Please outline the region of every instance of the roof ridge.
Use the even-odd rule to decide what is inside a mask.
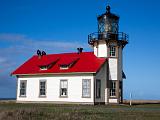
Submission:
[[[71,54],[79,54],[76,52],[68,52],[64,53],[57,53],[53,54],[55,53],[50,54],[46,54],[46,56],[54,55],[58,55]],[[88,51],[87,52],[83,52],[80,54],[87,53],[93,53],[93,51],[89,51],[91,52]],[[39,56],[37,55],[32,55],[35,56]]]

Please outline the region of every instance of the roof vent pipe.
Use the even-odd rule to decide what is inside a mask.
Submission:
[[[42,51],[42,56],[47,54],[46,53],[45,51]]]
[[[78,52],[78,54],[82,53],[83,49],[84,48],[79,47],[81,48],[77,48]]]
[[[46,52],[44,51],[41,52],[40,50],[37,50],[37,54],[39,59],[43,56],[47,55],[46,54]]]
[[[39,59],[41,58],[42,54],[40,50],[37,50],[37,54]]]

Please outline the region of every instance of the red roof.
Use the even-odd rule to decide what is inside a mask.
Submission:
[[[44,57],[43,55],[43,59],[40,59],[37,61],[37,65],[41,66],[45,66],[46,64],[46,66],[57,61],[58,61],[59,58],[53,57],[49,57],[45,55]]]
[[[62,58],[64,59],[60,59],[59,64],[62,65],[68,65],[72,64],[72,63],[77,61],[79,58],[80,57],[70,57],[66,56],[64,57]]]
[[[47,74],[70,73],[95,73],[99,70],[106,60],[105,58],[99,58],[95,56],[93,52],[83,52],[79,54],[75,53],[70,53],[56,54],[52,54],[43,56],[40,58],[36,55],[35,55],[22,65],[13,72],[12,71],[12,75],[18,75],[43,74]],[[74,63],[74,65],[67,69],[60,69],[60,65],[72,64],[73,61]],[[41,71],[40,66],[50,65],[48,64],[53,64],[51,67],[46,70],[42,70]]]

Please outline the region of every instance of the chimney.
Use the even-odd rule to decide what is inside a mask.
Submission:
[[[78,52],[78,54],[81,54],[83,50],[83,48],[79,47],[81,48],[77,48]]]

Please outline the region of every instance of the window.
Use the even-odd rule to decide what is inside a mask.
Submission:
[[[116,95],[116,81],[111,81],[110,79],[110,95],[111,97],[115,97]]]
[[[100,98],[101,96],[101,80],[96,80],[96,98]]]
[[[77,57],[68,57],[70,58],[61,59],[60,63],[59,61],[60,70],[65,70],[70,68],[80,59]]]
[[[110,55],[111,57],[115,57],[116,55],[116,47],[114,46],[110,46]]]
[[[86,98],[87,97],[91,97],[91,80],[89,79],[83,79],[82,82],[82,97]]]
[[[26,89],[27,81],[26,80],[22,80],[21,82],[20,80],[20,96],[24,96],[25,98],[26,94]]]
[[[67,97],[68,93],[67,94],[68,90],[68,81],[66,80],[61,80],[60,83],[60,97]]]
[[[44,80],[40,80],[40,81],[39,85],[40,83],[39,88],[39,92],[40,90],[39,95],[39,96],[43,96],[41,97],[46,96],[46,81]]]
[[[63,70],[69,69],[69,65],[60,65],[60,69]]]
[[[42,66],[41,65],[40,70],[47,70],[49,68],[46,66]]]

